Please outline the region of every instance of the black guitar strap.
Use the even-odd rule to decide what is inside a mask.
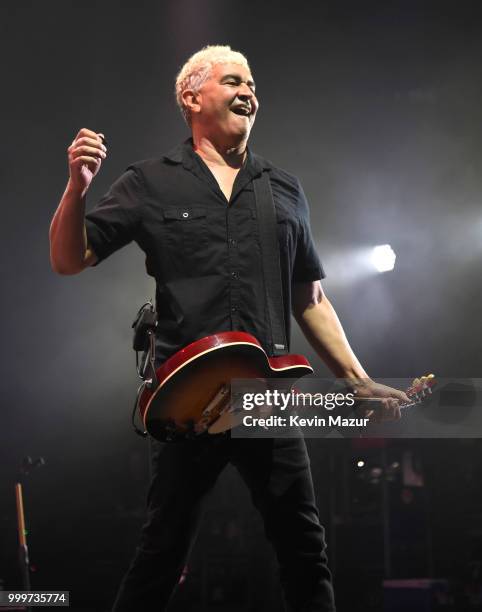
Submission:
[[[269,172],[265,171],[253,181],[257,211],[262,257],[262,263],[271,346],[272,356],[279,356],[287,354],[288,350],[286,336],[279,250],[279,244],[277,232],[277,222],[275,208],[269,177]]]

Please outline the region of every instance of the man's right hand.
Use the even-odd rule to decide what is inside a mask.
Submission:
[[[99,170],[103,159],[105,159],[107,150],[103,143],[104,134],[99,134],[86,128],[82,128],[75,137],[71,145],[67,148],[68,154],[70,181],[70,186],[84,195],[89,187],[92,180]]]

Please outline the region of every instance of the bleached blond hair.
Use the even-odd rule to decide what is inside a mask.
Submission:
[[[187,124],[191,125],[190,111],[184,104],[182,98],[182,93],[187,89],[191,89],[195,92],[199,91],[204,82],[210,78],[214,65],[231,63],[241,65],[248,69],[251,72],[247,59],[242,53],[232,50],[230,46],[224,45],[208,45],[191,56],[182,67],[176,78],[175,89],[176,101]]]

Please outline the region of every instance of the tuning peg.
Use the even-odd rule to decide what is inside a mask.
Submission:
[[[414,378],[412,382],[412,387],[414,387],[414,388],[419,386],[421,382],[421,379],[417,378]]]

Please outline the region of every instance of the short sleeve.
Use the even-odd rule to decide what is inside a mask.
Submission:
[[[321,262],[317,253],[311,231],[308,201],[298,180],[298,204],[297,209],[299,225],[299,232],[297,244],[293,272],[292,283],[307,282],[323,279],[325,275]]]
[[[93,209],[86,214],[85,221],[88,242],[98,259],[98,263],[135,239],[140,217],[140,205],[142,201],[143,191],[142,179],[137,170],[131,166],[114,182],[108,191],[99,201]]]

